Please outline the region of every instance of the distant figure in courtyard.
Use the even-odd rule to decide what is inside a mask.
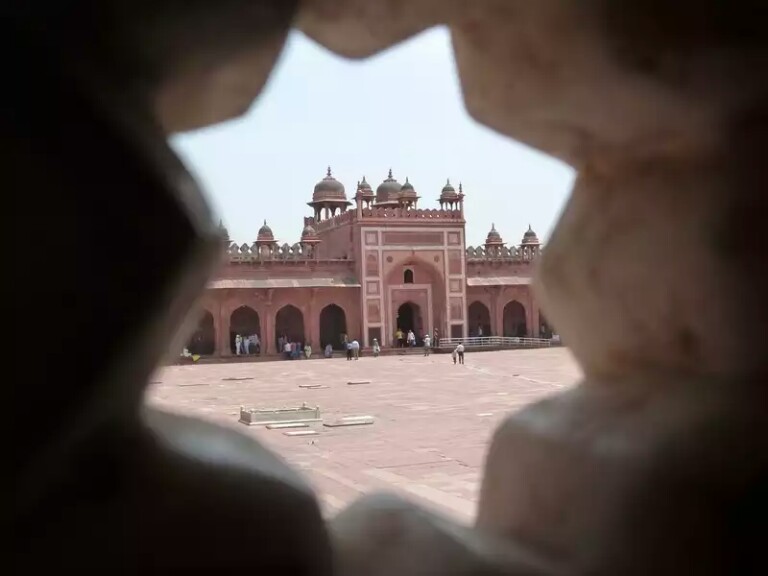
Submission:
[[[479,325],[478,328],[478,333],[477,331],[478,337],[483,337],[484,333],[482,325]]]
[[[432,343],[435,348],[439,348],[439,332],[438,328],[434,328],[433,332],[433,336]]]
[[[291,355],[292,359],[296,360],[301,358],[301,351],[302,347],[300,342],[293,342],[292,344]]]
[[[358,341],[354,339],[351,343],[352,350],[354,359],[359,361],[359,354],[360,346]]]
[[[305,345],[304,350],[305,358],[307,359],[311,359],[312,349],[311,345],[308,341]]]
[[[286,340],[282,335],[278,339],[278,351],[282,352],[283,351],[285,350],[285,346]]]
[[[340,336],[340,340],[343,347],[346,348],[348,343],[349,343],[349,338],[347,334],[343,332]]]
[[[399,328],[398,328],[395,333],[395,338],[397,347],[401,348],[404,347],[404,336],[403,331]]]
[[[261,349],[260,348],[260,340],[258,334],[254,334],[250,336],[250,342],[254,349],[254,353],[259,354],[260,354]]]
[[[378,357],[380,353],[380,346],[377,339],[375,338],[374,337],[372,347],[373,355],[374,357]]]
[[[240,355],[242,352],[242,338],[240,334],[237,334],[235,338],[235,351],[236,355]]]
[[[333,353],[333,349],[332,345],[329,343],[325,346],[324,353],[325,358],[332,358]]]
[[[456,348],[456,352],[458,356],[458,360],[459,364],[464,364],[464,358],[465,348],[463,344],[459,343]]]
[[[283,345],[283,349],[285,356],[286,360],[291,358],[291,343],[286,340]]]
[[[431,345],[431,339],[429,334],[427,333],[424,337],[423,342],[424,352],[424,356],[428,356],[430,355]]]
[[[245,336],[243,339],[243,353],[246,355],[250,355],[251,337],[249,336]]]
[[[456,364],[457,362],[458,353],[457,348],[454,348],[454,349],[451,354],[452,354],[453,363]]]
[[[353,355],[352,342],[349,341],[346,343],[347,361],[352,360]]]
[[[414,347],[416,344],[416,338],[413,330],[409,330],[407,334],[407,343],[409,347]]]

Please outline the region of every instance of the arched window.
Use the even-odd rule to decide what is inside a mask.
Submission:
[[[414,275],[413,270],[409,268],[404,271],[403,282],[405,284],[413,284],[414,282]]]

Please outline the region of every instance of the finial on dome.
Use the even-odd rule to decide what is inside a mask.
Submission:
[[[459,184],[459,193],[463,193],[463,189],[461,181]]]
[[[391,179],[393,178],[393,175],[391,167],[388,172],[388,178]]]
[[[448,177],[446,180],[446,186],[450,186],[451,184],[450,185],[450,180]]]
[[[265,227],[267,224],[267,223],[266,219],[264,219],[263,224]]]
[[[406,176],[405,183],[408,184],[409,182],[408,176]]]
[[[327,176],[328,178],[332,177],[331,167],[329,165],[327,168]]]
[[[492,223],[492,226],[491,231],[496,231],[495,227],[495,223]]]

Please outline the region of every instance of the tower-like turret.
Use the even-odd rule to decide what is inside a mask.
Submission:
[[[318,222],[323,219],[332,217],[338,212],[344,212],[352,204],[347,200],[344,185],[332,176],[331,167],[329,166],[325,177],[314,186],[312,201],[307,204],[314,209],[314,213],[315,221]]]

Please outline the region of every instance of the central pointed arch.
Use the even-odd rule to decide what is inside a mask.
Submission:
[[[347,333],[347,328],[346,315],[343,309],[339,306],[335,304],[329,304],[321,310],[319,323],[320,329],[320,344],[322,348],[330,344],[336,349],[340,349],[344,347],[342,335]]]
[[[191,354],[202,355],[214,355],[216,338],[215,334],[214,319],[212,313],[207,310],[204,310],[195,331],[190,337],[187,343],[187,349]]]
[[[479,301],[475,301],[469,306],[468,310],[467,319],[470,336],[491,336],[491,331],[490,311],[487,306],[483,303]]]
[[[526,312],[524,307],[518,300],[512,300],[505,305],[503,312],[503,335],[514,337],[526,337],[527,333]]]
[[[305,331],[303,314],[300,309],[293,305],[287,304],[278,311],[275,320],[275,328],[276,338],[285,337],[290,341],[302,343],[305,342]]]
[[[260,318],[257,312],[248,306],[244,305],[239,307],[233,311],[230,317],[230,350],[235,354],[235,341],[238,334],[243,338],[257,336],[261,339],[261,331]],[[249,353],[256,353],[256,345],[248,347]]]

